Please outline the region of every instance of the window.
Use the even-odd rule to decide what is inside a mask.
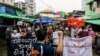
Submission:
[[[25,4],[22,4],[22,6],[25,6]]]
[[[10,1],[13,2],[13,0]]]
[[[11,3],[13,3],[13,0],[11,0]]]
[[[100,8],[100,1],[97,1],[97,8]]]
[[[90,10],[92,10],[93,3],[89,3]]]
[[[0,6],[0,13],[5,13],[5,6]]]
[[[6,13],[11,15],[15,15],[16,13],[15,14],[15,9],[11,7],[6,6]]]
[[[33,0],[30,0],[30,2],[33,2]]]
[[[25,10],[25,8],[22,8],[22,10]]]
[[[2,1],[5,2],[5,0]]]

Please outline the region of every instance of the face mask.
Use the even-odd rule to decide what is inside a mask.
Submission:
[[[31,28],[28,28],[28,30],[31,30]]]
[[[17,33],[17,30],[12,31],[15,33]]]
[[[68,28],[65,28],[65,30],[68,30]]]

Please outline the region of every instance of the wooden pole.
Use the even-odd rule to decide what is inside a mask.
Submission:
[[[14,18],[14,26],[16,26],[16,20]]]
[[[42,20],[40,17],[40,28],[43,29]]]

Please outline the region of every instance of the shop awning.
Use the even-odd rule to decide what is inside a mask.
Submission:
[[[100,13],[95,13],[91,15],[85,15],[83,18],[87,20],[89,20],[100,19]]]
[[[32,23],[34,20],[33,18],[29,18],[25,17],[14,16],[15,19],[22,20],[23,21]]]
[[[95,24],[96,25],[100,25],[100,19],[96,20],[86,20],[87,23]]]
[[[88,23],[95,24],[96,25],[100,25],[100,14],[98,13],[99,14],[93,13],[95,14],[89,15],[87,17],[87,15],[83,17],[86,21]]]
[[[0,17],[7,19],[13,19],[22,20],[23,21],[32,23],[34,19],[32,18],[22,17],[18,16],[14,16],[6,14],[0,14]]]
[[[6,14],[0,14],[0,17],[4,18],[9,19],[9,18],[12,19],[14,18],[14,16]]]

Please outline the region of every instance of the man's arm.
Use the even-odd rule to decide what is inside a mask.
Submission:
[[[63,32],[61,31],[58,32],[59,40],[56,52],[57,52],[57,55],[61,55],[63,51]]]

